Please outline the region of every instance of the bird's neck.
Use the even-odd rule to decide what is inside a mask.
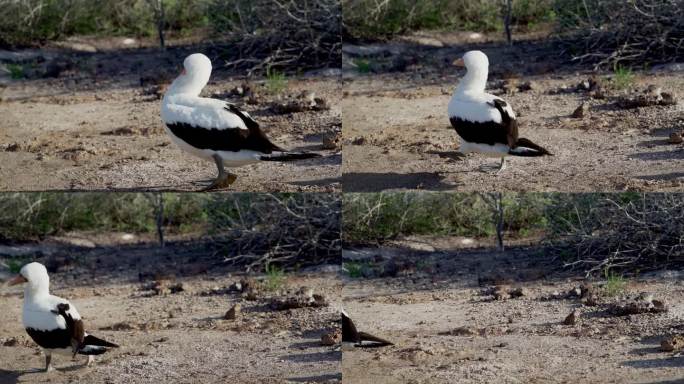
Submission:
[[[186,75],[176,78],[166,92],[165,96],[186,95],[192,97],[198,97],[208,82],[210,73],[198,73],[192,76]]]
[[[481,93],[485,91],[488,74],[487,68],[483,68],[485,69],[469,70],[460,82],[456,88],[455,92],[456,94],[465,95],[471,93]]]
[[[24,296],[26,300],[32,301],[36,301],[49,296],[49,285],[45,284],[41,284],[37,285],[28,285],[25,287]]]

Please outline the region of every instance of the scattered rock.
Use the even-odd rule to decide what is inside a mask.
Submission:
[[[660,103],[662,105],[673,105],[677,104],[677,98],[675,94],[673,93],[666,92],[662,92],[661,95],[662,99]]]
[[[303,286],[293,295],[282,297],[271,298],[270,307],[275,310],[283,310],[310,307],[325,307],[330,306],[326,296],[322,294],[315,294],[310,287]]]
[[[162,84],[160,85],[152,85],[143,89],[142,94],[142,95],[147,96],[153,96],[151,97],[158,99],[156,100],[161,100],[168,87],[168,84]]]
[[[683,141],[684,143],[684,139],[682,139],[682,134],[678,132],[673,132],[671,133],[670,134],[670,138],[668,141],[668,143],[673,144],[681,144]]]
[[[564,319],[563,324],[566,325],[575,325],[577,321],[578,314],[576,310],[574,310]]]
[[[10,152],[16,152],[20,150],[21,149],[20,144],[15,142],[16,143],[11,143],[6,145],[4,148],[5,151]]]
[[[661,341],[661,350],[665,352],[672,352],[676,350],[680,350],[684,349],[684,335],[672,335],[674,336],[669,336],[665,338]]]
[[[241,307],[240,303],[236,303],[228,310],[224,316],[224,319],[229,320],[236,320],[241,313]]]
[[[607,307],[607,312],[615,316],[626,316],[635,314],[652,313],[663,313],[668,311],[666,303],[661,300],[654,300],[650,301],[638,299],[639,300],[620,301],[622,302],[612,303]]]
[[[99,328],[102,330],[120,331],[124,331],[139,330],[140,328],[138,325],[127,322],[119,322],[107,327]]]
[[[571,116],[571,117],[576,118],[584,118],[588,113],[588,107],[586,103],[582,102],[574,111]]]
[[[522,287],[518,287],[513,289],[512,289],[508,292],[511,298],[517,298],[522,297],[526,295],[526,290]]]
[[[599,293],[591,282],[586,282],[580,286],[580,298],[583,304],[589,306],[597,306],[599,302]]]
[[[529,91],[536,89],[536,84],[531,81],[526,81],[524,82],[519,84],[518,86],[518,90],[522,92]]]
[[[16,337],[10,337],[4,340],[3,339],[2,345],[10,347],[17,346],[19,343]]]
[[[469,327],[463,326],[448,331],[439,333],[440,335],[457,336],[474,336],[479,334],[480,332],[476,329]]]
[[[359,136],[352,139],[352,144],[355,145],[361,145],[365,144],[366,140],[363,136]]]
[[[302,286],[297,292],[296,294],[308,298],[313,298],[314,295],[313,290],[312,288],[306,286]]]
[[[124,136],[140,135],[145,136],[149,136],[150,134],[157,133],[155,128],[142,127],[137,127],[126,126],[118,128],[108,131],[102,132],[101,135]]]
[[[342,331],[339,329],[337,329],[333,331],[322,335],[321,340],[321,344],[325,346],[332,346],[341,343],[342,339]]]
[[[580,290],[580,298],[586,298],[597,294],[593,284],[591,282],[587,282],[579,286]]]
[[[339,148],[340,142],[340,136],[342,136],[338,133],[327,133],[322,135],[322,143],[323,149],[334,150]]]
[[[501,286],[496,286],[493,291],[492,294],[495,300],[505,300],[510,298],[510,294],[504,290],[505,289]]]
[[[285,114],[308,111],[321,111],[331,109],[325,99],[318,97],[316,97],[314,92],[304,90],[294,98],[289,97],[285,100],[272,102],[270,107],[273,112],[279,114]]]
[[[242,281],[240,282],[235,282],[231,284],[228,288],[228,291],[231,292],[243,292],[243,285]]]
[[[184,291],[183,284],[179,283],[172,284],[166,280],[156,280],[151,283],[143,287],[143,289],[153,291],[153,295],[162,295],[173,294],[178,293]]]
[[[674,93],[662,92],[662,88],[652,85],[651,85],[640,93],[635,93],[633,92],[626,95],[621,95],[616,98],[616,104],[623,109],[631,109],[652,106],[667,106],[677,104],[677,98]]]

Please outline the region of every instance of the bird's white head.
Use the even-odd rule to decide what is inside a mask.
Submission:
[[[209,80],[211,75],[212,67],[210,59],[203,54],[198,53],[187,56],[183,63],[184,68],[181,73],[174,81],[167,91],[167,94],[186,94],[194,96],[199,96],[201,90],[205,87]]]
[[[8,286],[26,283],[26,292],[32,294],[39,294],[43,293],[45,294],[49,293],[49,278],[47,270],[44,265],[36,262],[32,262],[23,266],[20,271],[19,275],[8,282]]]
[[[456,92],[484,92],[488,75],[488,68],[489,64],[488,57],[482,51],[474,50],[465,53],[462,58],[457,59],[453,64],[457,66],[465,67],[467,71],[466,75],[459,84]]]

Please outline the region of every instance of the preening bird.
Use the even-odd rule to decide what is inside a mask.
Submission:
[[[187,57],[183,62],[184,69],[167,90],[162,100],[161,115],[167,132],[178,146],[191,154],[201,158],[214,161],[218,170],[218,177],[205,190],[225,188],[234,182],[237,176],[226,172],[224,167],[237,167],[263,161],[288,161],[306,159],[320,156],[319,154],[306,152],[290,152],[272,143],[260,128],[258,123],[246,112],[241,110],[234,104],[215,99],[198,96],[211,77],[212,65],[208,57],[200,53],[196,53]]]
[[[42,348],[46,358],[46,371],[52,370],[51,360],[53,353],[71,355],[73,359],[77,354],[89,356],[85,365],[89,365],[95,360],[93,356],[102,354],[111,348],[118,348],[116,344],[100,339],[85,332],[83,321],[75,307],[68,300],[49,294],[49,277],[46,269],[41,263],[33,262],[22,267],[18,276],[9,281],[8,285],[24,284],[23,325],[30,337]]]
[[[452,125],[461,139],[460,151],[465,154],[471,152],[481,153],[493,157],[501,157],[499,171],[505,169],[505,156],[514,156],[535,157],[547,155],[552,155],[549,151],[527,139],[518,136],[518,126],[515,113],[509,104],[501,98],[485,92],[489,62],[487,57],[482,51],[469,51],[461,58],[455,61],[454,65],[466,67],[467,72],[456,88],[448,106],[448,115]]]

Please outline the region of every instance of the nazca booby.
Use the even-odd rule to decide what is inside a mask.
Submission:
[[[518,137],[518,126],[515,113],[509,104],[501,98],[485,92],[489,62],[487,57],[482,51],[469,51],[461,58],[454,61],[454,65],[466,67],[467,72],[456,88],[448,106],[448,115],[452,125],[461,139],[460,152],[465,154],[471,152],[482,153],[489,156],[501,158],[499,171],[505,169],[505,155],[533,157],[548,155],[552,155],[549,151],[527,139]]]
[[[161,115],[167,132],[180,148],[198,157],[214,161],[218,170],[218,177],[205,190],[227,187],[235,181],[237,176],[225,171],[224,166],[237,167],[262,161],[288,161],[320,157],[317,153],[288,151],[272,143],[260,128],[258,123],[246,112],[241,110],[234,104],[216,99],[198,96],[209,80],[212,69],[211,60],[200,52],[187,56],[183,63],[184,69],[167,90],[162,100]]]
[[[8,282],[8,285],[15,285],[24,283],[23,325],[30,337],[42,348],[46,358],[46,371],[52,371],[51,359],[53,353],[70,355],[74,358],[77,354],[89,356],[85,365],[89,365],[95,360],[93,356],[105,353],[110,348],[117,348],[118,345],[100,339],[85,332],[83,321],[74,305],[67,300],[50,294],[49,289],[49,277],[46,269],[41,263],[33,262],[23,266],[17,276]]]

